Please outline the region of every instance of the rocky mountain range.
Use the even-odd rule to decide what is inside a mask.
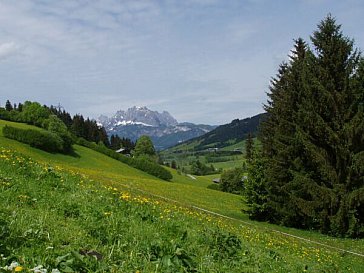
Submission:
[[[162,150],[182,142],[202,135],[216,128],[216,126],[196,124],[184,122],[185,123],[178,123],[178,121],[166,111],[160,112],[150,110],[146,107],[137,107],[135,106],[125,111],[121,110],[111,117],[101,115],[97,120],[98,124],[104,126],[109,136],[113,134],[122,137],[129,138],[134,141],[138,139],[142,135],[146,135],[150,136],[157,150]]]

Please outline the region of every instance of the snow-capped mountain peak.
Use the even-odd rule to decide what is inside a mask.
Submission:
[[[173,126],[178,124],[177,120],[172,117],[168,112],[164,111],[160,113],[156,111],[153,111],[144,106],[134,106],[125,111],[121,110],[116,112],[116,114],[106,121],[103,115],[97,120],[104,124],[105,127],[114,126],[139,125],[158,127],[163,126]]]
[[[105,116],[101,116],[97,119],[98,124],[102,124],[105,128],[109,135],[114,134],[134,140],[138,139],[142,135],[149,135],[152,139],[157,149],[163,149],[178,143],[178,142],[186,140],[200,135],[215,128],[214,126],[204,125],[197,125],[190,123],[183,123],[179,124],[175,118],[169,114],[166,110],[161,113],[149,109],[145,106],[133,106],[125,111],[121,110],[117,111],[111,118]],[[160,144],[159,142],[164,142]]]

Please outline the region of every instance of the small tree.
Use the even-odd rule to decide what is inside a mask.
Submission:
[[[264,220],[272,218],[271,211],[269,208],[268,199],[268,193],[266,177],[265,172],[265,167],[264,160],[266,160],[258,151],[257,154],[253,154],[253,156],[247,168],[248,170],[248,178],[245,182],[245,188],[243,194],[245,198],[248,208],[246,211],[251,219],[258,220]]]
[[[154,158],[156,156],[156,152],[153,144],[149,136],[143,135],[137,140],[134,152],[134,155],[135,157],[146,156]]]
[[[55,115],[50,115],[48,119],[43,123],[43,126],[49,131],[58,135],[62,139],[63,143],[63,151],[66,152],[71,152],[72,150],[72,145],[73,143],[71,135],[66,126],[61,119],[60,119]]]

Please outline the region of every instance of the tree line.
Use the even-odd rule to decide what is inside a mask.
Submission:
[[[0,108],[0,118],[6,120],[18,122],[22,122],[44,128],[48,127],[46,123],[50,116],[54,116],[58,119],[62,121],[69,131],[72,134],[77,137],[81,137],[89,141],[98,143],[102,142],[105,146],[110,147],[110,141],[104,128],[97,125],[96,121],[88,118],[85,119],[81,114],[77,114],[72,117],[70,114],[60,107],[42,105],[37,102],[24,101],[24,103],[12,104],[8,99],[5,104],[5,108]]]

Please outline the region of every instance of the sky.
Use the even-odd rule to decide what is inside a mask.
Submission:
[[[330,12],[342,26],[343,34],[354,39],[357,47],[364,49],[364,1],[358,0],[339,1],[321,0],[288,0],[284,1],[260,0],[106,0],[99,1],[81,0],[64,1],[52,0],[0,0],[0,106],[4,106],[6,100],[16,103],[28,100],[48,105],[60,105],[72,114],[80,113],[87,117],[96,118],[101,114],[111,116],[118,110],[125,110],[133,106],[144,106],[160,112],[166,110],[179,121],[219,125],[227,123],[236,118],[246,118],[262,112],[271,77],[275,76],[279,64],[286,59],[296,38],[301,37],[308,42],[317,25]]]

